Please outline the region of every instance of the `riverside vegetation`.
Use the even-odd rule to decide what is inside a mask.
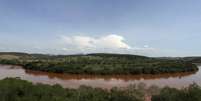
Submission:
[[[97,54],[77,55],[47,55],[37,54],[15,53],[0,53],[0,64],[5,64],[20,65],[24,67],[22,68],[33,70],[61,73],[78,74],[100,74],[104,75],[113,74],[152,74],[169,73],[182,72],[186,72],[197,71],[198,69],[196,65],[191,62],[178,58],[173,59],[163,58],[154,58],[142,56],[135,55],[119,54],[107,54],[101,53]]]
[[[144,84],[129,86],[128,88],[122,89],[114,88],[109,91],[97,88],[94,88],[83,86],[77,89],[65,89],[63,88],[59,85],[53,85],[53,86],[41,84],[35,84],[35,85],[27,81],[21,80],[17,78],[5,78],[7,79],[0,80],[0,101],[144,101],[147,94],[150,96],[152,101],[201,101],[201,87],[195,84],[193,84],[188,87],[179,90],[177,89],[167,87],[163,88],[159,88],[155,86],[147,87],[144,86]]]
[[[194,62],[200,61],[199,58],[190,57],[186,58],[154,58],[142,56],[133,55],[117,54],[99,54],[77,55],[47,55],[37,54],[15,53],[0,53],[0,64],[4,64],[19,65],[23,66],[23,68],[28,69],[42,71],[62,73],[81,74],[104,74],[102,75],[111,74],[154,74],[165,73],[184,72],[197,71],[198,69]],[[53,86],[42,84],[33,84],[30,82],[16,78],[7,78],[0,81],[0,101],[145,101],[146,97],[150,98],[151,101],[201,101],[201,87],[196,84],[193,84],[187,87],[180,89],[170,88],[168,87],[160,88],[156,86],[146,87],[145,84],[132,85],[123,89],[119,88],[114,88],[109,90],[105,90],[100,88],[94,88],[85,86],[81,86],[77,89],[64,88],[59,85],[53,85]]]

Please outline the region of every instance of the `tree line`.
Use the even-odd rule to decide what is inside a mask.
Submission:
[[[104,75],[109,74],[154,74],[167,73],[184,72],[197,71],[198,69],[196,65],[191,63],[192,62],[185,61],[181,59],[167,59],[153,58],[142,56],[133,55],[121,54],[98,54],[76,55],[52,55],[30,54],[28,55],[24,54],[22,55],[18,54],[19,58],[17,59],[1,59],[1,54],[0,57],[0,63],[3,64],[7,64],[20,65],[27,69],[42,71],[51,72],[61,73],[82,74],[100,74]]]
[[[27,81],[21,80],[18,78],[5,78],[7,79],[0,80],[0,101],[144,101],[147,94],[148,95],[150,96],[152,101],[201,101],[201,87],[196,84],[193,84],[188,87],[180,89],[170,88],[168,87],[160,88],[156,86],[147,87],[143,84],[137,85],[128,86],[130,87],[123,89],[114,88],[110,90],[105,90],[97,88],[93,88],[85,86],[81,86],[80,88],[76,89],[63,88],[59,85],[53,85],[53,86],[41,84],[33,84]]]

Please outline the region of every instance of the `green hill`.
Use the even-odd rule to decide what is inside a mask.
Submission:
[[[183,59],[175,59],[155,58],[143,56],[124,54],[113,54],[103,53],[89,54],[67,55],[53,55],[37,54],[15,53],[0,53],[0,63],[2,64],[6,64],[21,65],[26,69],[36,70],[50,72],[66,73],[77,74],[104,74],[102,75],[109,74],[153,74],[166,73],[183,72],[196,71],[198,70],[197,66],[188,61],[184,61]],[[5,56],[9,56],[9,58],[5,58]]]

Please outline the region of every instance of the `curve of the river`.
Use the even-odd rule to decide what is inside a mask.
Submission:
[[[181,73],[167,74],[151,75],[110,75],[106,76],[96,75],[97,76],[91,75],[77,75],[67,74],[51,73],[35,71],[27,70],[24,69],[19,66],[5,65],[0,65],[0,79],[3,79],[9,77],[18,77],[24,80],[28,80],[34,83],[51,84],[49,85],[59,84],[64,87],[67,88],[77,88],[82,85],[101,88],[105,89],[109,89],[115,87],[126,87],[130,85],[135,84],[144,83],[149,86],[152,85],[156,85],[160,87],[168,86],[170,87],[181,88],[189,85],[193,83],[198,83],[196,84],[201,85],[201,70],[197,72]],[[199,69],[201,69],[201,65],[200,67],[199,65]]]

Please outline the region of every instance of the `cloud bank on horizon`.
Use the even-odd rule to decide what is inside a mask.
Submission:
[[[10,44],[4,44],[0,43],[0,51],[19,52],[35,53],[52,54],[78,54],[97,53],[108,53],[127,54],[143,55],[150,56],[155,56],[159,55],[154,53],[158,52],[158,50],[148,46],[150,45],[144,45],[140,47],[134,46],[128,44],[126,39],[123,36],[115,34],[106,34],[108,35],[104,35],[96,37],[95,37],[84,35],[74,35],[70,36],[66,35],[59,35],[59,37],[56,37],[55,40],[42,40],[44,41],[39,40],[35,40],[35,43],[28,42],[24,43],[17,40],[17,41],[11,41],[5,42]]]
[[[67,36],[63,35],[60,37],[64,45],[63,46],[62,50],[67,52],[70,53],[112,53],[129,54],[148,55],[151,55],[151,51],[152,52],[156,49],[152,48],[151,48],[147,45],[142,46],[144,47],[134,47],[126,43],[126,39],[122,36],[115,34],[111,34],[107,35],[98,37],[84,36],[79,35],[71,36]]]

